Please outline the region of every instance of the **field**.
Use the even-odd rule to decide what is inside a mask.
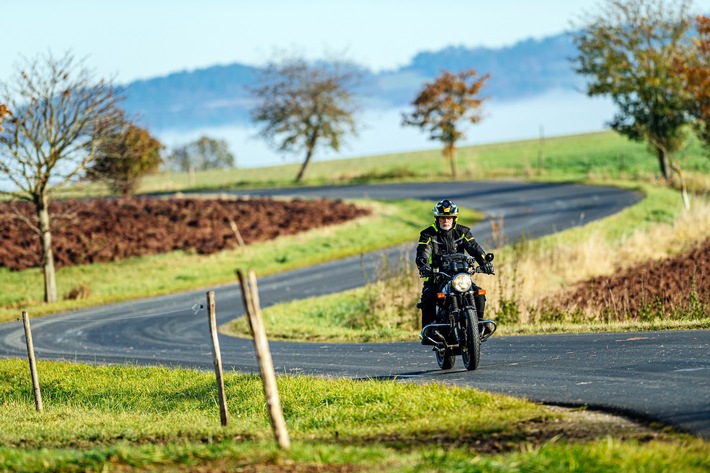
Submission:
[[[578,283],[560,298],[554,301],[549,301],[548,306],[574,318],[575,313],[594,309],[601,321],[620,318],[642,320],[663,317],[673,318],[673,313],[685,313],[689,318],[702,319],[708,317],[708,303],[710,303],[710,237],[684,253],[656,261],[648,261],[625,269],[614,275],[600,275]]]
[[[369,210],[339,201],[313,200],[278,201],[270,199],[144,198],[76,200],[64,200],[52,202],[49,213],[58,217],[53,220],[53,239],[56,267],[63,267],[123,260],[127,258],[160,254],[183,250],[205,255],[250,244],[340,223],[369,214]],[[0,203],[0,266],[16,271],[40,266],[41,254],[37,235],[30,230],[26,222],[36,223],[30,203]]]
[[[257,376],[233,373],[224,376],[230,423],[221,427],[214,374],[181,369],[130,367],[101,367],[41,361],[38,366],[43,388],[44,413],[35,412],[26,360],[0,360],[0,472],[99,472],[116,471],[211,472],[423,472],[439,471],[504,472],[520,471],[639,472],[705,472],[710,464],[708,442],[584,410],[556,409],[505,396],[437,384],[419,385],[393,381],[328,379],[279,375],[277,382],[291,442],[290,451],[279,450],[272,440],[261,382]]]
[[[228,372],[225,382],[231,417],[229,427],[220,427],[214,375],[182,369],[94,366],[39,361],[45,412],[35,413],[26,360],[0,360],[0,471],[295,471],[494,471],[703,472],[710,469],[707,442],[652,425],[643,425],[583,410],[559,410],[513,398],[442,385],[279,376],[279,387],[293,449],[280,452],[272,440],[260,382],[255,376]],[[686,212],[677,191],[659,184],[654,175],[654,162],[641,146],[606,133],[545,140],[543,163],[539,143],[532,141],[461,149],[459,166],[465,179],[509,178],[571,181],[623,186],[644,192],[646,198],[637,205],[603,221],[533,241],[518,241],[497,249],[497,277],[486,280],[491,314],[501,322],[500,334],[554,331],[709,328],[707,274],[710,203],[708,199],[708,161],[693,143],[682,157],[691,187],[693,208]],[[385,202],[349,202],[365,212],[344,221],[265,241],[252,241],[236,213],[225,216],[215,209],[212,229],[229,248],[210,252],[190,248],[91,263],[86,259],[62,265],[57,275],[65,300],[51,305],[39,303],[41,282],[38,269],[0,269],[0,320],[13,320],[22,308],[36,316],[98,304],[207,286],[232,280],[234,267],[259,267],[263,275],[410,241],[430,218],[430,207],[416,201]],[[357,324],[371,308],[395,321],[417,300],[420,282],[410,269],[382,268],[382,277],[368,288],[313,301],[307,306],[355,322],[354,327],[313,330],[336,339],[410,339],[416,329],[410,320],[398,331],[368,331]],[[436,151],[315,164],[306,184],[442,180],[448,167]],[[195,188],[188,189],[186,174],[145,179],[144,192],[290,185],[294,165],[281,168],[198,174]],[[229,215],[247,241],[246,248],[238,248]],[[213,213],[199,206],[212,204],[190,198],[192,214]],[[392,285],[407,288],[399,303],[391,304]],[[486,217],[466,208],[461,218],[468,223]],[[613,302],[606,311],[580,303],[597,296],[597,304]],[[83,298],[66,297],[83,284],[90,288]],[[660,288],[676,284],[673,291],[651,293],[652,279]],[[263,313],[267,320],[285,308],[276,305]],[[628,297],[612,300],[604,295],[612,290]],[[547,299],[561,305],[541,310]],[[91,193],[105,196],[105,190],[93,187]],[[544,264],[546,277],[536,277]],[[647,304],[631,304],[638,297]]]
[[[28,310],[33,317],[107,303],[171,293],[235,282],[235,268],[254,268],[260,277],[267,275],[399,244],[403,237],[416,230],[422,218],[426,218],[427,209],[422,209],[420,201],[405,201],[387,204],[367,201],[355,202],[357,207],[371,213],[337,225],[328,225],[291,235],[285,235],[269,240],[252,242],[243,248],[239,247],[208,254],[199,254],[191,249],[175,251],[154,255],[137,256],[111,262],[64,266],[57,270],[58,295],[63,300],[52,304],[42,304],[42,272],[37,268],[16,271],[0,267],[0,321],[13,320],[19,316],[19,310]],[[228,231],[227,243],[235,245],[237,241],[230,225],[222,223],[218,225],[220,231]],[[248,229],[239,225],[239,233],[247,233]],[[195,201],[192,205],[209,205]],[[383,225],[389,219],[389,225]]]
[[[542,143],[538,140],[529,140],[462,147],[458,152],[457,157],[460,179],[491,179],[506,178],[551,181],[585,180],[658,182],[658,164],[643,143],[632,142],[612,132],[601,132],[581,135],[550,137]],[[301,185],[322,185],[401,181],[424,181],[450,179],[448,161],[442,158],[441,149],[430,150],[346,159],[312,162]],[[291,186],[300,164],[288,164],[266,168],[205,171],[196,175],[194,183],[190,184],[188,174],[162,174],[145,178],[141,190],[145,192],[174,192],[190,189],[248,189],[254,187]],[[684,172],[690,188],[704,193],[710,188],[710,159],[703,155],[704,151],[696,140],[690,140],[688,144],[676,157]],[[99,194],[102,189],[92,189]]]

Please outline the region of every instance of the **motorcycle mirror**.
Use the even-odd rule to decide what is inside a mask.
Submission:
[[[494,257],[494,254],[490,253],[488,253],[485,255],[485,259],[488,263],[489,262],[493,261]]]

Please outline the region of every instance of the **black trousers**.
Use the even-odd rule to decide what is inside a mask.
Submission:
[[[421,310],[422,328],[427,325],[436,322],[437,295],[439,286],[436,282],[425,282],[423,286],[421,298]],[[486,301],[485,295],[476,295],[474,297],[475,305],[479,320],[483,319]],[[478,287],[474,285],[475,290]]]
[[[438,284],[434,283],[427,283],[425,282],[423,286],[421,298],[422,329],[425,326],[435,322],[436,318],[436,310],[437,300]]]

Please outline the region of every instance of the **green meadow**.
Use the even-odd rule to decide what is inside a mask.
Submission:
[[[229,416],[227,426],[221,426],[214,374],[190,370],[125,366],[92,366],[53,362],[38,362],[44,407],[43,413],[36,413],[26,360],[0,360],[0,472],[205,471],[381,471],[390,472],[469,471],[473,472],[566,471],[705,472],[710,466],[708,443],[689,436],[579,410],[554,409],[511,397],[437,384],[415,384],[393,381],[332,379],[278,376],[277,383],[292,448],[281,451],[273,440],[260,377],[249,374],[227,373],[224,382]]]
[[[91,366],[39,360],[38,366],[45,411],[36,413],[27,360],[0,360],[0,471],[44,472],[49,471],[315,471],[618,472],[704,472],[710,469],[709,443],[656,425],[644,425],[579,409],[557,409],[510,397],[439,384],[415,384],[401,381],[331,379],[280,375],[277,383],[293,448],[280,451],[272,437],[260,378],[252,374],[226,373],[225,382],[230,422],[221,427],[214,374],[190,370],[131,366]],[[697,142],[691,142],[678,156],[691,192],[692,210],[685,211],[679,191],[668,187],[658,180],[656,159],[643,146],[607,132],[461,148],[458,157],[461,180],[489,179],[559,181],[620,186],[644,193],[642,202],[609,218],[534,241],[510,242],[495,249],[497,276],[486,280],[492,312],[510,321],[500,327],[500,335],[551,331],[710,328],[706,311],[698,317],[646,321],[646,326],[629,321],[567,320],[539,321],[536,309],[545,297],[590,277],[642,262],[682,253],[710,235],[709,160]],[[208,256],[181,252],[104,264],[60,269],[57,274],[60,295],[83,283],[91,287],[91,297],[43,305],[39,270],[0,271],[0,321],[14,320],[25,309],[34,317],[96,305],[235,282],[234,269],[256,268],[258,277],[414,241],[420,229],[431,220],[431,202],[409,201],[388,202],[356,201],[375,210],[371,216],[341,225]],[[283,322],[312,327],[294,338],[309,340],[412,340],[417,330],[411,314],[420,284],[407,261],[396,267],[383,266],[371,286],[309,302],[309,311],[296,306],[275,306],[264,311],[269,336],[289,339],[268,322],[289,312],[298,318]],[[449,166],[438,150],[313,163],[301,185],[442,181],[448,179]],[[146,177],[140,192],[178,192],[291,186],[299,164],[196,174],[194,182],[179,174]],[[476,209],[464,209],[461,219],[469,224],[487,217]],[[387,322],[377,327],[364,315],[376,309]],[[540,264],[545,264],[550,277],[533,278]],[[245,330],[237,324],[222,328],[238,335]],[[105,189],[93,187],[86,192],[104,196]],[[396,302],[389,296],[398,287]]]

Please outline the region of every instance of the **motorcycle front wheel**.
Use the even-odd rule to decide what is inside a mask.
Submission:
[[[453,368],[455,361],[455,355],[452,355],[449,350],[445,350],[443,354],[438,350],[435,350],[437,362],[439,367],[443,370],[447,370]]]
[[[478,368],[480,357],[480,334],[478,328],[478,318],[475,309],[470,308],[465,310],[463,316],[465,338],[465,342],[462,348],[462,357],[464,365],[467,370],[474,370]]]

